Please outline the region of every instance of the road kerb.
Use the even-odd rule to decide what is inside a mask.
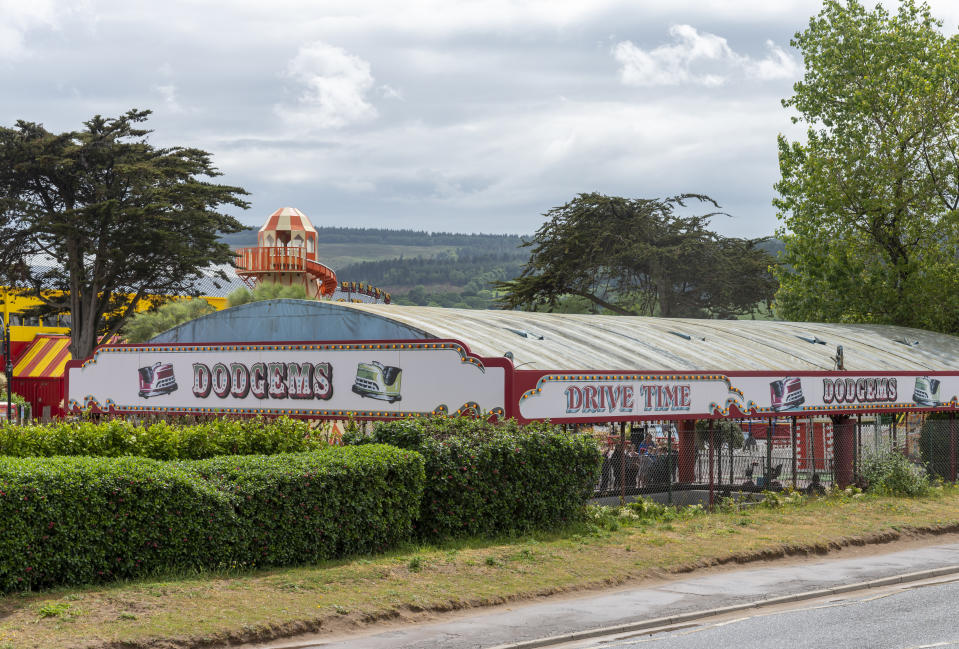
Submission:
[[[903,574],[829,588],[764,599],[746,603],[674,615],[607,627],[603,627],[542,638],[498,645],[488,649],[531,649],[631,631],[640,631],[672,626],[700,619],[751,609],[763,608],[779,604],[796,602],[861,590],[917,581],[946,575],[959,573],[959,564],[933,569]]]

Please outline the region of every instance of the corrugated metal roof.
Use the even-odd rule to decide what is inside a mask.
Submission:
[[[660,370],[664,371],[833,370],[837,346],[843,346],[846,371],[959,371],[959,338],[920,330],[890,326],[739,320],[708,320],[491,311],[290,300],[245,304],[241,310],[230,309],[212,314],[159,335],[153,342],[226,342],[238,340],[348,340],[450,338],[465,342],[476,355],[495,357],[511,352],[515,368],[566,371],[589,370]]]
[[[426,331],[439,338],[456,338],[466,343],[474,353],[483,356],[501,356],[511,351],[517,369],[560,370],[698,370],[702,371],[795,370],[834,370],[837,346],[843,346],[845,369],[850,371],[921,370],[940,371],[959,370],[959,338],[915,329],[882,325],[830,324],[748,320],[712,320],[468,310],[390,305],[347,304],[342,307],[366,312]]]
[[[18,378],[59,378],[63,376],[65,365],[72,358],[69,350],[70,338],[65,336],[41,334],[36,336],[32,342],[18,359],[13,370],[13,377]]]

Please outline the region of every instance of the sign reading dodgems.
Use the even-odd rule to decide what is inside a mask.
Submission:
[[[102,347],[88,360],[67,365],[69,409],[126,412],[281,414],[323,417],[399,417],[430,414],[504,415],[507,359],[479,359],[456,341],[367,343],[294,343],[195,345],[114,345]]]
[[[225,363],[219,362],[210,367],[204,363],[193,363],[193,395],[206,400],[211,393],[220,398],[231,396],[238,399],[244,399],[251,394],[258,399],[315,399],[328,400],[333,396],[332,375],[332,365],[327,362],[316,363],[306,362],[256,362],[249,365],[238,362]]]
[[[879,374],[861,375],[849,372],[777,374],[761,372],[638,374],[634,373],[561,374],[520,370],[513,382],[519,417],[524,420],[547,419],[554,421],[601,421],[606,418],[677,419],[736,415],[755,416],[796,415],[850,411],[910,410],[959,408],[959,375],[944,373]]]

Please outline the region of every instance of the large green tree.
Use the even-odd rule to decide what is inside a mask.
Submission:
[[[722,237],[709,229],[709,221],[720,212],[692,215],[679,213],[690,199],[718,207],[708,196],[689,194],[662,199],[632,199],[592,193],[577,195],[571,202],[546,212],[547,221],[524,246],[532,248],[530,258],[520,277],[497,284],[504,308],[558,308],[569,295],[588,300],[596,309],[623,315],[655,315],[667,317],[728,317],[751,312],[772,298],[776,285],[768,267],[776,261],[756,245],[762,241]]]
[[[214,264],[227,264],[233,259],[229,246],[218,241],[218,233],[236,233],[244,227],[233,217],[218,210],[223,204],[245,208],[244,189],[211,183],[207,179],[219,175],[208,153],[194,148],[156,148],[147,141],[149,131],[141,127],[150,111],[132,110],[116,118],[92,117],[81,130],[53,134],[38,123],[18,121],[14,128],[0,128],[0,280],[41,298],[40,314],[69,313],[71,318],[71,352],[74,358],[89,357],[100,335],[114,335],[142,301],[193,293],[196,279]]]
[[[927,7],[905,0],[894,15],[879,6],[869,10],[858,2],[827,0],[821,12],[791,42],[805,57],[805,74],[783,106],[798,111],[795,121],[806,126],[805,143],[779,137],[780,182],[775,186],[785,252],[777,273],[781,286],[774,303],[778,314],[788,319],[896,324],[959,333],[959,92],[959,36],[945,35]]]

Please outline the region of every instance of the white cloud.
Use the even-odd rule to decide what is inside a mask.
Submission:
[[[39,28],[56,28],[58,12],[52,0],[32,0],[28,2],[21,0],[0,0],[0,60],[7,59],[19,59],[23,57],[29,52],[28,35],[31,30]]]
[[[403,96],[401,92],[387,84],[383,84],[379,89],[380,92],[384,98],[388,99],[392,99],[403,100]]]
[[[613,57],[621,64],[620,77],[623,84],[637,86],[653,86],[691,84],[713,87],[724,84],[732,74],[738,73],[764,80],[787,78],[797,75],[800,67],[790,55],[770,41],[766,41],[770,55],[760,60],[739,54],[732,49],[725,38],[706,32],[700,32],[689,24],[672,25],[669,32],[675,42],[649,50],[644,50],[628,40],[620,42],[612,49]]]
[[[177,91],[174,83],[155,85],[154,89],[161,97],[167,110],[173,113],[182,113],[184,110],[177,97]]]
[[[801,74],[802,68],[795,58],[790,55],[770,40],[765,43],[770,54],[765,58],[758,61],[748,60],[745,66],[747,73],[762,80],[786,79],[795,78]]]
[[[301,92],[293,104],[277,104],[274,109],[278,115],[293,126],[310,130],[342,127],[349,124],[368,120],[378,116],[375,107],[367,101],[367,94],[375,86],[369,62],[338,47],[318,41],[302,47],[287,66],[286,75],[301,85]]]

